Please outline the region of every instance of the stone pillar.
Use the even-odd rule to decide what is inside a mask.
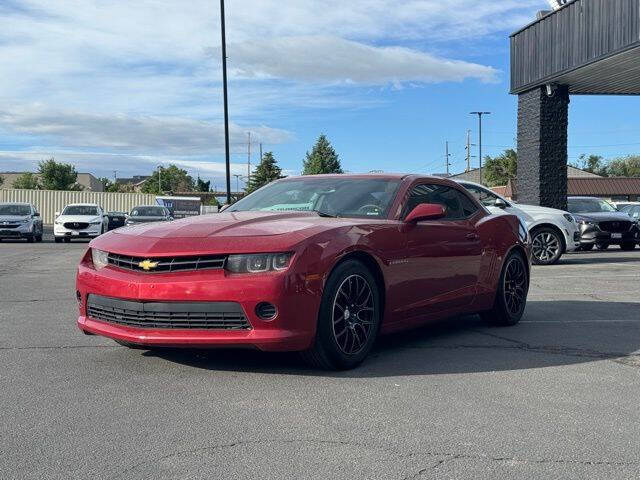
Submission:
[[[516,193],[518,202],[567,210],[567,140],[569,93],[567,87],[558,86],[552,96],[548,96],[545,87],[529,91],[519,95],[518,104],[518,157]]]

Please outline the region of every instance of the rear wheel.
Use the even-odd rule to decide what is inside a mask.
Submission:
[[[590,251],[594,248],[594,244],[585,244],[581,246],[581,250],[584,251]]]
[[[532,260],[535,265],[551,265],[557,263],[564,251],[563,242],[558,232],[551,228],[544,227],[534,230],[532,233]]]
[[[611,244],[605,243],[601,244],[597,244],[596,246],[598,250],[604,251],[608,249],[610,245]]]
[[[364,360],[372,348],[378,333],[381,321],[380,294],[375,279],[371,273],[360,261],[349,260],[337,266],[330,276],[325,287],[319,313],[316,335],[313,346],[308,350],[301,353],[303,359],[312,366],[329,370],[344,370],[354,368]]]
[[[621,249],[625,251],[631,251],[635,249],[636,248],[636,244],[633,242],[626,242],[622,244],[621,245]]]
[[[505,262],[500,278],[498,290],[493,308],[489,311],[481,314],[482,318],[489,323],[500,326],[509,326],[516,325],[522,318],[526,305],[529,286],[529,277],[526,263],[521,254],[515,252],[510,254]]]

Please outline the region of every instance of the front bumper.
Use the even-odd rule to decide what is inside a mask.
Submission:
[[[581,243],[583,245],[604,244],[617,245],[625,243],[640,243],[640,230],[635,226],[630,230],[626,232],[618,233],[605,232],[594,226],[587,226],[582,230]]]
[[[232,347],[255,348],[266,351],[300,351],[310,347],[314,339],[321,295],[308,284],[306,276],[288,271],[261,275],[234,275],[222,270],[149,274],[122,270],[111,266],[98,271],[83,262],[78,269],[77,286],[80,302],[80,314],[77,321],[78,326],[83,332],[99,335],[140,345],[179,347]],[[95,319],[87,314],[87,294],[140,302],[233,302],[240,305],[251,328],[242,330],[144,328],[132,327]],[[269,302],[276,306],[278,313],[273,320],[261,320],[255,312],[257,305],[262,302]]]
[[[27,238],[33,236],[36,228],[32,222],[25,224],[21,224],[15,228],[10,228],[4,227],[0,224],[0,238]]]
[[[67,229],[62,225],[54,224],[54,236],[59,237],[86,238],[94,238],[98,237],[101,233],[101,225],[91,225],[87,228],[78,230],[72,229]]]
[[[581,237],[582,235],[580,229],[573,224],[569,227],[564,229],[566,249],[567,252],[571,252],[577,250],[581,245]]]

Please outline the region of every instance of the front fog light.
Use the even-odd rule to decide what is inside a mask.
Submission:
[[[92,258],[93,264],[96,270],[99,270],[106,267],[108,264],[108,252],[103,251],[95,249],[92,249]]]

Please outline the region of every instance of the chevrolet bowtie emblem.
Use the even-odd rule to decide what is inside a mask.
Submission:
[[[148,271],[157,267],[159,263],[160,262],[155,262],[147,259],[138,263],[138,267],[146,271]]]

